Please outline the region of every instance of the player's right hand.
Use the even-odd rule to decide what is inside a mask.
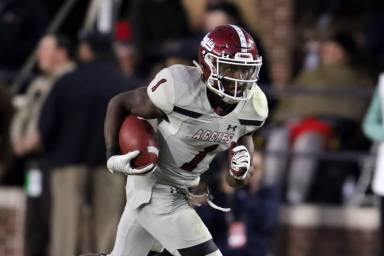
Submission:
[[[233,148],[231,154],[232,152],[232,156],[230,162],[230,166],[229,170],[232,177],[237,180],[244,180],[247,176],[248,173],[250,169],[250,164],[251,160],[250,155],[247,149],[244,145],[240,145]]]
[[[110,157],[107,161],[107,167],[108,169],[111,173],[118,172],[128,175],[144,175],[151,172],[155,170],[155,165],[151,164],[142,168],[134,168],[132,165],[131,161],[140,154],[140,150],[136,150],[123,155],[114,155]]]

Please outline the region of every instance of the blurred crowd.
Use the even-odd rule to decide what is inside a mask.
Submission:
[[[300,31],[293,36],[295,40],[292,65],[293,75],[287,90],[276,91],[268,55],[269,47],[264,47],[262,34],[252,30],[233,1],[207,0],[199,27],[193,26],[184,5],[178,0],[123,1],[130,11],[117,15],[122,17],[115,25],[113,33],[101,33],[94,30],[80,30],[68,23],[57,33],[44,33],[56,7],[51,1],[15,0],[1,0],[0,8],[0,185],[24,186],[27,196],[26,255],[69,255],[89,251],[109,252],[114,242],[115,230],[125,202],[124,177],[108,174],[105,167],[105,152],[103,138],[103,122],[108,100],[118,93],[146,85],[162,67],[177,64],[191,65],[203,34],[216,26],[224,24],[237,24],[252,32],[263,59],[259,84],[267,93],[270,103],[270,116],[268,122],[254,137],[257,150],[253,158],[253,168],[261,168],[263,176],[260,183],[254,181],[246,188],[236,191],[224,183],[223,174],[226,170],[226,154],[221,155],[215,159],[204,180],[210,187],[216,203],[233,209],[228,215],[218,212],[204,204],[198,210],[224,255],[241,256],[269,255],[277,225],[281,203],[299,205],[307,202],[338,205],[345,204],[352,192],[345,189],[348,181],[355,184],[361,171],[357,161],[324,160],[319,156],[323,152],[359,151],[367,154],[371,145],[369,138],[376,142],[384,141],[380,127],[375,129],[375,120],[381,125],[382,115],[373,113],[380,110],[373,101],[365,118],[373,89],[384,63],[383,32],[383,5],[378,1],[368,1],[360,20],[356,18],[360,1],[295,1],[297,9],[295,24]],[[15,88],[10,86],[16,80],[15,75],[37,44],[36,67]],[[365,137],[361,128],[364,119],[364,127]],[[379,97],[378,88],[374,97]]]

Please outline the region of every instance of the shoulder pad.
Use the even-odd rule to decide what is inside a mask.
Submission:
[[[256,87],[253,93],[252,100],[252,105],[254,110],[260,118],[264,120],[267,118],[268,114],[268,104],[267,99],[265,95],[261,89],[257,86]]]

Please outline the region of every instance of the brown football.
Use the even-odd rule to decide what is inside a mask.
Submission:
[[[139,150],[140,154],[132,161],[132,166],[135,168],[141,168],[153,163],[155,164],[157,163],[158,155],[159,154],[157,137],[153,128],[149,122],[142,118],[131,114],[126,117],[122,124],[120,128],[119,135],[119,140],[120,150],[122,154],[125,154],[132,151]]]

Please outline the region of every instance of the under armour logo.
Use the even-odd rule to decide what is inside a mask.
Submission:
[[[235,131],[237,127],[237,125],[228,125],[227,129],[228,133],[230,131],[235,132]]]

